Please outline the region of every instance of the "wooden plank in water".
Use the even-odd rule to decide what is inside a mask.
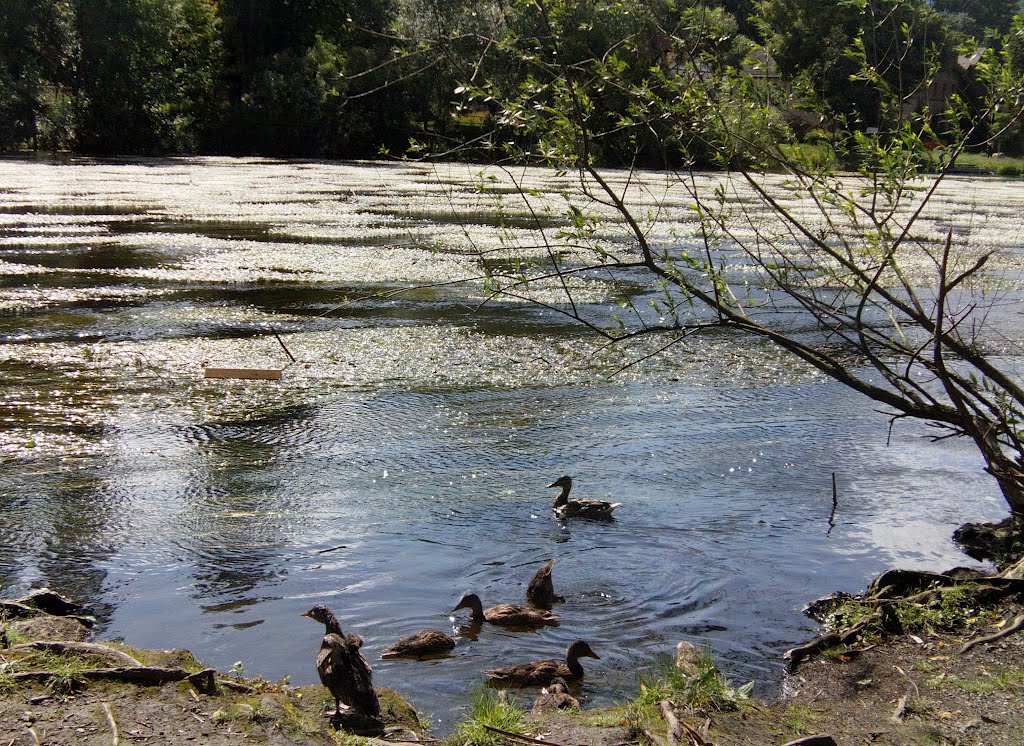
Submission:
[[[205,378],[230,379],[265,380],[281,380],[282,374],[282,369],[227,368],[205,368]]]

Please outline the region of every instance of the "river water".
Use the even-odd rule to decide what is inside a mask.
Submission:
[[[585,701],[608,704],[629,695],[637,676],[684,639],[709,646],[735,683],[753,680],[769,695],[779,683],[781,652],[815,632],[799,610],[804,602],[837,589],[855,591],[889,565],[937,569],[972,564],[948,538],[961,522],[1002,518],[1006,507],[969,443],[928,441],[922,427],[890,421],[870,403],[750,341],[711,337],[614,375],[637,351],[606,350],[557,314],[520,303],[481,304],[479,274],[470,250],[531,226],[477,187],[478,167],[198,159],[166,161],[0,161],[0,460],[0,593],[11,597],[43,583],[90,603],[104,636],[142,647],[188,647],[207,664],[304,684],[317,681],[313,663],[322,630],[299,614],[317,602],[332,606],[345,628],[363,635],[378,685],[393,686],[445,730],[491,666],[559,654],[573,638],[587,639],[602,658],[586,662]],[[552,557],[562,625],[529,634],[485,628],[476,639],[461,638],[452,658],[422,663],[376,659],[387,643],[421,627],[453,628],[450,610],[465,591],[476,591],[486,604],[521,600],[532,571]],[[1020,213],[1019,184],[963,182],[952,189],[976,231],[1006,238],[1000,222]],[[576,478],[575,494],[623,502],[614,523],[557,522],[546,485],[565,472]],[[285,368],[281,382],[203,380],[203,366]],[[565,189],[555,177],[532,173],[536,189]],[[1002,276],[1020,280],[1011,240]],[[590,303],[606,303],[596,285]]]

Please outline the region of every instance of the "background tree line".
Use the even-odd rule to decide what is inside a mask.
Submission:
[[[442,152],[494,132],[486,102],[470,106],[457,92],[485,83],[506,92],[531,85],[531,60],[543,60],[571,66],[576,60],[630,56],[630,66],[640,72],[699,58],[705,72],[742,65],[752,50],[767,50],[787,85],[802,93],[803,107],[818,114],[823,126],[855,129],[881,125],[874,86],[859,76],[851,46],[902,47],[904,64],[877,72],[910,94],[941,72],[956,77],[968,97],[977,75],[957,65],[957,57],[983,46],[990,50],[985,64],[1002,66],[1008,75],[1024,76],[1024,15],[1019,0],[850,0],[829,4],[814,0],[655,0],[590,0],[551,4],[527,0],[0,0],[0,149],[72,150],[100,154],[207,153],[345,157],[406,152],[411,139]],[[635,133],[622,126],[637,103],[636,92],[610,86],[588,105],[596,127],[628,133],[629,142],[604,137],[598,160],[611,164],[636,156]],[[772,138],[795,136],[782,111],[775,117],[756,119],[749,126]],[[997,144],[1003,151],[1021,150],[1020,131],[1011,130]],[[487,158],[492,141],[481,140],[479,149],[460,149],[460,156]],[[653,165],[662,156],[660,138],[652,137],[647,156]],[[556,37],[540,32],[541,27],[559,29]]]

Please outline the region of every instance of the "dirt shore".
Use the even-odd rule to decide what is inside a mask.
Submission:
[[[777,702],[742,701],[736,707],[718,708],[678,701],[662,703],[675,718],[641,725],[629,705],[574,714],[560,713],[527,720],[526,736],[562,746],[603,746],[652,741],[658,746],[732,746],[787,743],[812,736],[831,737],[836,744],[976,744],[1019,746],[1024,743],[1024,631],[962,649],[968,642],[997,635],[1024,620],[1024,594],[1013,584],[993,601],[985,593],[953,591],[923,603],[920,594],[898,599],[902,623],[898,632],[877,624],[843,644],[824,647],[801,662],[783,683],[784,698]],[[283,682],[244,679],[203,668],[186,650],[138,650],[114,643],[54,646],[44,642],[76,643],[86,639],[88,630],[73,618],[42,613],[15,620],[7,610],[0,653],[0,746],[85,746],[135,743],[142,744],[354,744],[352,737],[329,726],[327,714],[334,704],[322,686],[295,688]],[[395,693],[381,689],[389,740],[419,740],[425,737],[413,710]],[[148,669],[152,680],[133,683],[93,671]],[[851,603],[845,599],[833,618],[850,613]]]

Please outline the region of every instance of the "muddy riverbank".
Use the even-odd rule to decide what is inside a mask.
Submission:
[[[898,624],[865,625],[862,633],[818,650],[784,676],[781,699],[769,702],[740,696],[722,672],[680,668],[663,678],[649,674],[629,697],[614,705],[524,717],[516,733],[559,745],[643,743],[658,746],[731,746],[787,743],[812,736],[829,737],[837,744],[988,744],[1017,746],[1024,727],[1024,634],[1014,631],[1024,625],[1024,583],[1019,562],[1015,572],[993,580],[973,572],[948,583],[916,573],[888,577],[915,578],[907,587],[881,595],[877,583],[858,598],[841,594],[828,606],[832,628],[843,629],[855,622],[850,609],[884,595],[891,602]],[[143,743],[176,745],[197,742],[214,746],[243,743],[312,745],[354,743],[352,736],[331,728],[328,715],[334,703],[322,686],[292,687],[287,680],[273,682],[205,668],[186,650],[138,650],[116,642],[84,643],[90,629],[73,616],[85,610],[40,604],[55,614],[31,610],[37,603],[30,599],[6,603],[0,681],[0,740],[15,746]],[[453,745],[468,742],[457,728],[453,734],[432,734],[400,694],[380,689],[388,740],[423,741],[439,735]],[[491,734],[498,742],[523,743],[528,740]],[[719,671],[729,672],[729,660],[718,660]],[[310,666],[317,636],[310,634]],[[518,700],[528,708],[532,694]],[[1005,589],[994,595],[989,590],[997,585]]]

